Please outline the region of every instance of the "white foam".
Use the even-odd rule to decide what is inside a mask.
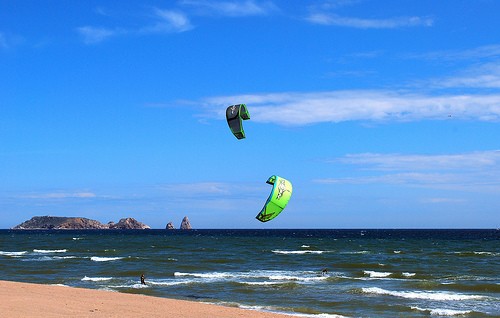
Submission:
[[[307,314],[289,313],[285,313],[286,315],[291,316],[301,317],[314,318],[349,318],[346,316],[334,314],[328,314],[324,313],[318,314]]]
[[[176,272],[175,271],[174,276],[183,277],[187,277],[185,276],[192,277],[200,278],[217,279],[221,279],[233,277],[235,276],[234,274],[217,272],[207,273],[188,273]]]
[[[341,252],[338,254],[344,254],[348,255],[353,254],[368,254],[371,252],[364,250],[360,251],[351,251]]]
[[[108,286],[108,288],[129,288],[138,289],[149,288],[149,286],[144,284],[139,283],[136,283],[132,284],[126,285]]]
[[[94,256],[90,258],[93,261],[99,262],[112,261],[123,259],[123,257],[98,257]]]
[[[307,254],[321,254],[325,253],[325,251],[307,250],[290,251],[280,250],[272,250],[273,253],[278,254],[300,254],[298,255]]]
[[[50,250],[38,249],[34,249],[33,252],[38,253],[63,253],[67,252],[67,249]]]
[[[479,251],[474,251],[474,254],[479,255],[497,256],[500,256],[500,253],[493,252]]]
[[[385,278],[391,275],[393,273],[389,272],[385,272],[367,271],[365,269],[364,274],[369,276],[371,278]]]
[[[310,281],[318,281],[325,280],[329,277],[325,276],[301,276],[283,275],[270,275],[268,278],[271,280],[280,280],[299,281],[307,282]]]
[[[112,277],[88,277],[86,276],[80,280],[85,281],[92,281],[96,282],[101,281],[107,281],[112,279]]]
[[[437,308],[438,309],[431,309],[415,307],[411,307],[411,309],[420,311],[424,312],[428,312],[432,316],[449,316],[464,315],[472,313],[472,311],[464,310],[441,309]]]
[[[10,252],[0,251],[0,255],[16,257],[19,257],[27,253],[27,251],[14,252]]]
[[[434,292],[426,291],[428,292],[412,291],[391,291],[376,287],[371,287],[369,288],[362,288],[362,292],[366,293],[382,295],[388,295],[392,296],[405,298],[410,299],[420,299],[431,300],[444,301],[446,300],[451,301],[455,301],[475,299],[481,299],[485,297],[477,295],[462,294],[449,292]]]
[[[240,283],[248,285],[265,286],[274,285],[278,285],[282,284],[282,282],[278,282],[276,281],[272,282],[268,281],[263,281],[265,282],[242,282]]]
[[[30,258],[22,259],[22,261],[29,262],[34,261],[32,262],[36,262],[43,261],[41,262],[49,261],[53,261],[54,259],[53,257],[45,256],[41,256],[43,257],[34,258]]]
[[[175,272],[174,276],[180,279],[187,279],[191,278],[191,282],[216,281],[232,281],[244,284],[257,285],[262,284],[260,285],[282,284],[291,281],[301,283],[307,283],[327,280],[330,275],[326,276],[322,276],[316,271],[268,271],[263,270],[259,271],[239,272],[215,272],[195,273]]]
[[[348,317],[340,315],[323,313],[319,314],[303,314],[294,312],[294,313],[280,311],[276,311],[276,309],[272,307],[267,306],[263,306],[236,304],[237,307],[247,310],[257,311],[262,312],[266,312],[282,314],[289,316],[299,317],[318,318],[348,318]],[[234,303],[215,303],[213,304],[220,305],[230,305]]]
[[[165,280],[161,281],[149,280],[145,284],[152,285],[167,286],[184,285],[192,283],[194,283],[194,281],[192,280],[185,280],[181,281],[177,280]]]
[[[405,277],[412,277],[416,275],[416,273],[408,272],[404,272],[401,274]]]

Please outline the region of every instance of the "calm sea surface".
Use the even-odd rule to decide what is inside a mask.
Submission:
[[[442,316],[473,317],[500,317],[500,230],[220,230],[66,231],[22,231],[0,230],[0,271],[4,280],[63,285],[200,301],[265,311],[290,313],[306,317],[419,317]],[[140,276],[144,272],[147,285],[141,285]],[[325,275],[320,271],[325,268],[329,269]]]

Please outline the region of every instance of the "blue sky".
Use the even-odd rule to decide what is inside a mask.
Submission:
[[[0,1],[0,228],[10,228],[36,215],[81,216],[105,222],[131,216],[157,229],[172,221],[177,228],[187,214],[194,228],[500,228],[500,92],[500,2],[493,0],[459,1],[373,1],[369,0],[303,1],[215,1],[193,0],[165,1]],[[264,182],[274,173],[292,181],[295,190],[284,213],[269,223],[261,223],[255,219],[272,188]],[[244,122],[247,139],[237,140],[230,132],[224,117],[227,105],[246,102],[252,119]]]

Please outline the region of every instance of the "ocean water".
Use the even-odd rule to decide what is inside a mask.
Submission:
[[[225,230],[65,231],[24,231],[0,230],[0,269],[3,280],[63,285],[199,301],[258,310],[286,313],[304,317],[424,317],[452,316],[463,317],[500,317],[500,230]],[[141,285],[140,276],[144,272],[147,285]]]

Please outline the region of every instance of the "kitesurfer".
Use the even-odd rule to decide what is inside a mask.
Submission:
[[[141,274],[140,280],[141,278],[141,284],[146,285],[145,281],[145,277],[144,274]]]
[[[328,269],[327,268],[323,268],[325,269],[322,269],[321,274],[322,272],[322,276],[324,276],[328,273]]]

